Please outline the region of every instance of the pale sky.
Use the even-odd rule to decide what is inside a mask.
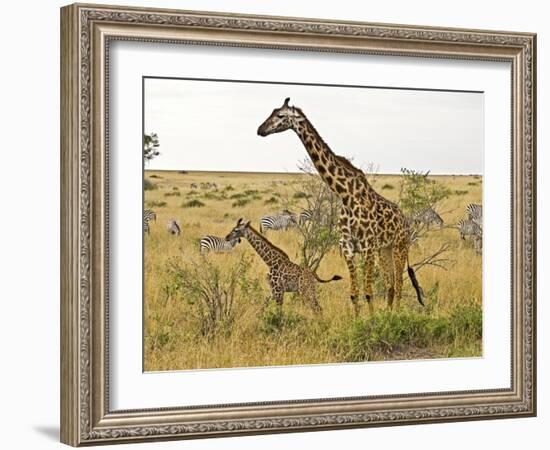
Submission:
[[[483,93],[444,92],[353,87],[310,86],[257,83],[146,78],[144,82],[144,129],[146,133],[155,132],[159,135],[161,154],[146,165],[147,169],[233,171],[274,172],[295,172],[299,161],[307,157],[305,149],[296,134],[291,130],[265,137],[257,136],[257,127],[289,96],[291,105],[300,107],[325,141],[335,153],[352,159],[356,166],[365,168],[371,163],[378,165],[380,173],[398,173],[402,167],[423,171],[430,170],[432,174],[481,174],[483,165]]]

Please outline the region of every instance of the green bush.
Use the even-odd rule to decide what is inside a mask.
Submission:
[[[392,184],[386,183],[380,188],[383,190],[393,190],[394,188],[394,186]]]
[[[173,192],[168,192],[163,195],[166,197],[170,197],[175,196],[180,197],[181,195],[182,194],[178,191],[171,191]]]
[[[365,319],[360,319],[344,325],[332,339],[331,345],[341,354],[344,361],[366,361],[374,359],[376,355],[387,355],[399,350],[412,348],[421,349],[437,346],[454,344],[464,342],[470,343],[481,338],[482,334],[482,311],[480,306],[475,305],[457,306],[449,316],[434,317],[412,311],[393,312],[379,311]]]
[[[144,179],[144,181],[143,186],[145,191],[158,189],[157,188],[157,185],[147,179]]]
[[[459,195],[460,196],[468,194],[469,191],[467,190],[455,190],[454,193],[455,195]]]
[[[206,206],[204,205],[206,204],[197,199],[194,199],[187,202],[184,202],[182,205],[183,208],[202,207]]]
[[[399,205],[406,215],[411,215],[418,211],[432,207],[439,202],[449,197],[451,191],[447,187],[433,179],[429,178],[429,172],[424,173],[404,168],[402,170]]]
[[[301,191],[300,191],[293,193],[293,198],[296,199],[306,199],[311,197],[310,195],[305,192]]]

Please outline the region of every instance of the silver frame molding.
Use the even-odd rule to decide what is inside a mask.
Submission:
[[[203,12],[75,4],[61,8],[61,405],[61,441],[74,446],[142,441],[336,429],[360,427],[535,416],[536,412],[536,128],[536,35],[528,33],[441,28]],[[108,281],[107,258],[109,250],[107,237],[108,211],[108,68],[109,42],[123,40],[316,51],[479,60],[508,61],[512,68],[512,149],[512,351],[511,360],[512,384],[509,389],[333,399],[320,399],[151,410],[113,411],[109,409],[108,386]]]

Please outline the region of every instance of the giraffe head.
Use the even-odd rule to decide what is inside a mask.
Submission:
[[[226,241],[235,242],[235,241],[240,242],[241,238],[245,237],[244,236],[245,229],[249,228],[250,222],[250,221],[245,222],[244,223],[242,218],[240,218],[237,223],[236,225],[231,232],[227,235],[225,239]]]
[[[274,109],[270,116],[260,125],[257,132],[259,136],[264,136],[285,131],[293,127],[298,122],[304,119],[303,115],[299,109],[289,105],[290,98],[286,98],[282,107]]]

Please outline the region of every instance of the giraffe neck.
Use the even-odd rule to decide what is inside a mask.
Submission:
[[[267,265],[270,266],[274,260],[283,258],[288,259],[288,256],[280,249],[275,246],[253,228],[249,226],[244,229],[243,234],[250,244]]]
[[[295,121],[293,129],[302,142],[320,176],[330,189],[341,197],[344,197],[355,194],[358,189],[368,189],[369,185],[363,173],[342,157],[336,155],[324,141],[307,117],[302,112],[302,117]],[[356,179],[361,180],[360,185],[356,184]]]

